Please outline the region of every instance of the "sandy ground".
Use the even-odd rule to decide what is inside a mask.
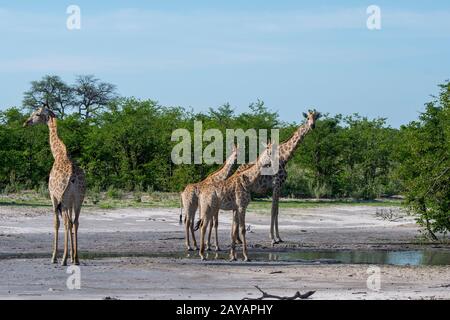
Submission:
[[[210,259],[206,262],[185,257],[183,228],[179,224],[179,209],[127,209],[105,210],[85,208],[80,219],[79,248],[85,258],[81,262],[81,290],[71,290],[65,285],[68,278],[67,267],[50,264],[53,226],[53,218],[48,207],[0,206],[0,299],[81,299],[88,298],[101,299],[107,297],[122,299],[239,299],[259,296],[255,284],[273,294],[292,295],[297,291],[317,290],[311,299],[450,299],[450,266],[402,266],[380,265],[381,277],[381,287],[379,291],[367,289],[368,265],[359,265],[315,263],[293,263],[277,261],[232,262]],[[378,208],[370,206],[341,206],[301,209],[282,209],[280,215],[280,233],[285,242],[272,249],[268,236],[270,217],[267,212],[249,212],[247,218],[250,259],[252,253],[263,252],[329,249],[401,250],[426,248],[430,250],[449,251],[449,245],[425,245],[418,241],[419,231],[412,218],[401,214],[393,222],[375,215]],[[225,212],[220,215],[220,243],[223,250],[228,250],[231,215]],[[164,254],[164,257],[156,257],[155,254]]]

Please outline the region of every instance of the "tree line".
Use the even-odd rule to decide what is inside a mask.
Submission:
[[[261,101],[252,102],[246,111],[238,114],[229,103],[202,113],[185,108],[163,106],[152,100],[142,100],[118,96],[114,85],[99,80],[92,76],[79,76],[73,85],[67,85],[58,76],[47,76],[40,80],[32,82],[30,90],[24,93],[23,106],[12,107],[0,112],[0,191],[9,192],[45,186],[53,162],[48,143],[48,129],[43,125],[31,129],[21,127],[31,110],[45,102],[58,116],[59,133],[71,155],[86,172],[89,190],[105,190],[111,187],[124,190],[178,192],[188,183],[199,181],[216,169],[217,165],[196,164],[188,165],[174,165],[171,160],[171,151],[176,142],[171,141],[172,131],[183,127],[193,133],[194,120],[202,121],[203,129],[216,128],[224,134],[226,129],[280,129],[280,141],[287,139],[303,120],[299,110],[299,118],[291,123],[281,121],[278,113],[272,110]],[[385,196],[403,195],[410,209],[420,214],[420,222],[432,233],[450,231],[450,173],[449,169],[450,127],[449,100],[450,82],[440,85],[440,94],[427,104],[424,111],[417,120],[397,128],[390,127],[384,118],[371,119],[358,115],[326,115],[316,123],[316,127],[305,139],[288,165],[288,178],[283,189],[283,196],[296,197],[372,199]]]

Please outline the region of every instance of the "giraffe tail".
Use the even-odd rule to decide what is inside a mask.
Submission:
[[[201,205],[199,200],[198,206],[199,218],[195,224],[194,229],[194,231],[197,231],[202,225],[203,220],[201,214],[202,210],[201,212]]]
[[[194,231],[197,231],[201,226],[203,221],[204,220],[201,219],[197,220],[197,221],[194,227]]]
[[[56,208],[59,215],[62,216],[62,203],[60,203],[56,206],[58,207]]]

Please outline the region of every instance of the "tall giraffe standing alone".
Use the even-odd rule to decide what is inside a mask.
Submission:
[[[226,179],[231,175],[233,167],[238,155],[238,149],[235,144],[233,147],[232,152],[222,167],[203,180],[197,183],[187,185],[181,195],[181,205],[185,213],[185,230],[186,246],[189,251],[193,250],[190,245],[189,234],[190,232],[192,234],[192,238],[195,250],[197,250],[197,245],[194,232],[194,227],[195,213],[198,207],[199,190],[202,185],[214,182],[224,181]],[[211,222],[209,232],[207,249],[210,250],[210,245],[212,228],[214,227],[215,231],[215,237],[216,251],[219,251],[218,238],[218,220],[214,218]],[[180,214],[180,224],[182,220],[182,214]]]
[[[52,201],[54,213],[54,226],[55,230],[52,263],[57,263],[58,237],[59,228],[60,224],[59,215],[63,218],[65,230],[64,245],[64,251],[61,265],[67,265],[69,235],[71,244],[71,262],[77,265],[79,264],[78,251],[78,237],[79,217],[86,190],[84,173],[69,157],[65,146],[58,136],[57,127],[57,122],[55,114],[45,106],[35,111],[24,124],[24,126],[30,126],[38,124],[47,124],[49,129],[49,138],[51,150],[54,158],[54,162],[49,177],[49,193]]]
[[[262,174],[262,169],[272,164],[272,145],[270,142],[266,148],[260,155],[253,166],[234,175],[224,181],[201,184],[199,196],[200,225],[201,231],[200,256],[202,260],[205,260],[205,245],[204,241],[206,229],[209,223],[214,217],[218,217],[219,210],[233,210],[233,219],[231,235],[232,242],[231,243],[230,260],[236,260],[235,246],[238,234],[238,227],[240,227],[240,236],[241,236],[244,261],[248,261],[245,222],[245,217],[246,209],[251,199],[250,190],[252,186]]]
[[[320,112],[311,109],[307,114],[303,112],[303,116],[306,118],[306,122],[299,127],[290,138],[279,146],[279,169],[277,175],[261,175],[251,187],[251,192],[256,195],[263,196],[267,195],[272,189],[272,201],[271,216],[270,237],[273,245],[282,241],[279,235],[278,225],[279,203],[279,199],[283,183],[285,182],[287,177],[286,166],[288,162],[292,157],[297,147],[303,140],[307,133],[314,129],[316,120],[321,116]],[[246,170],[254,165],[254,163],[241,165],[236,171],[234,175],[237,175]]]

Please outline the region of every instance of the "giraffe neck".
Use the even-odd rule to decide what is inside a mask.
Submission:
[[[302,125],[294,132],[294,133],[289,140],[280,145],[279,150],[280,163],[281,162],[286,162],[292,157],[294,152],[304,137],[311,129],[311,127],[306,123]]]
[[[259,164],[257,162],[257,164],[242,172],[242,176],[246,178],[247,179],[240,179],[242,180],[241,182],[246,189],[252,186],[256,181],[259,177],[261,173],[261,168]]]
[[[50,117],[47,123],[49,128],[49,138],[51,150],[53,156],[55,160],[55,161],[68,159],[68,157],[66,147],[59,137],[58,135],[57,128],[57,122],[56,118]]]
[[[261,162],[263,158],[267,156],[265,153],[267,151],[263,151],[265,152],[259,156],[254,165],[245,170],[240,173],[241,176],[245,177],[245,179],[240,179],[242,184],[246,189],[252,186],[260,176],[261,174],[262,167]]]
[[[234,163],[235,157],[233,153],[226,161],[222,167],[211,175],[211,179],[214,181],[222,181],[228,178],[231,174]]]

